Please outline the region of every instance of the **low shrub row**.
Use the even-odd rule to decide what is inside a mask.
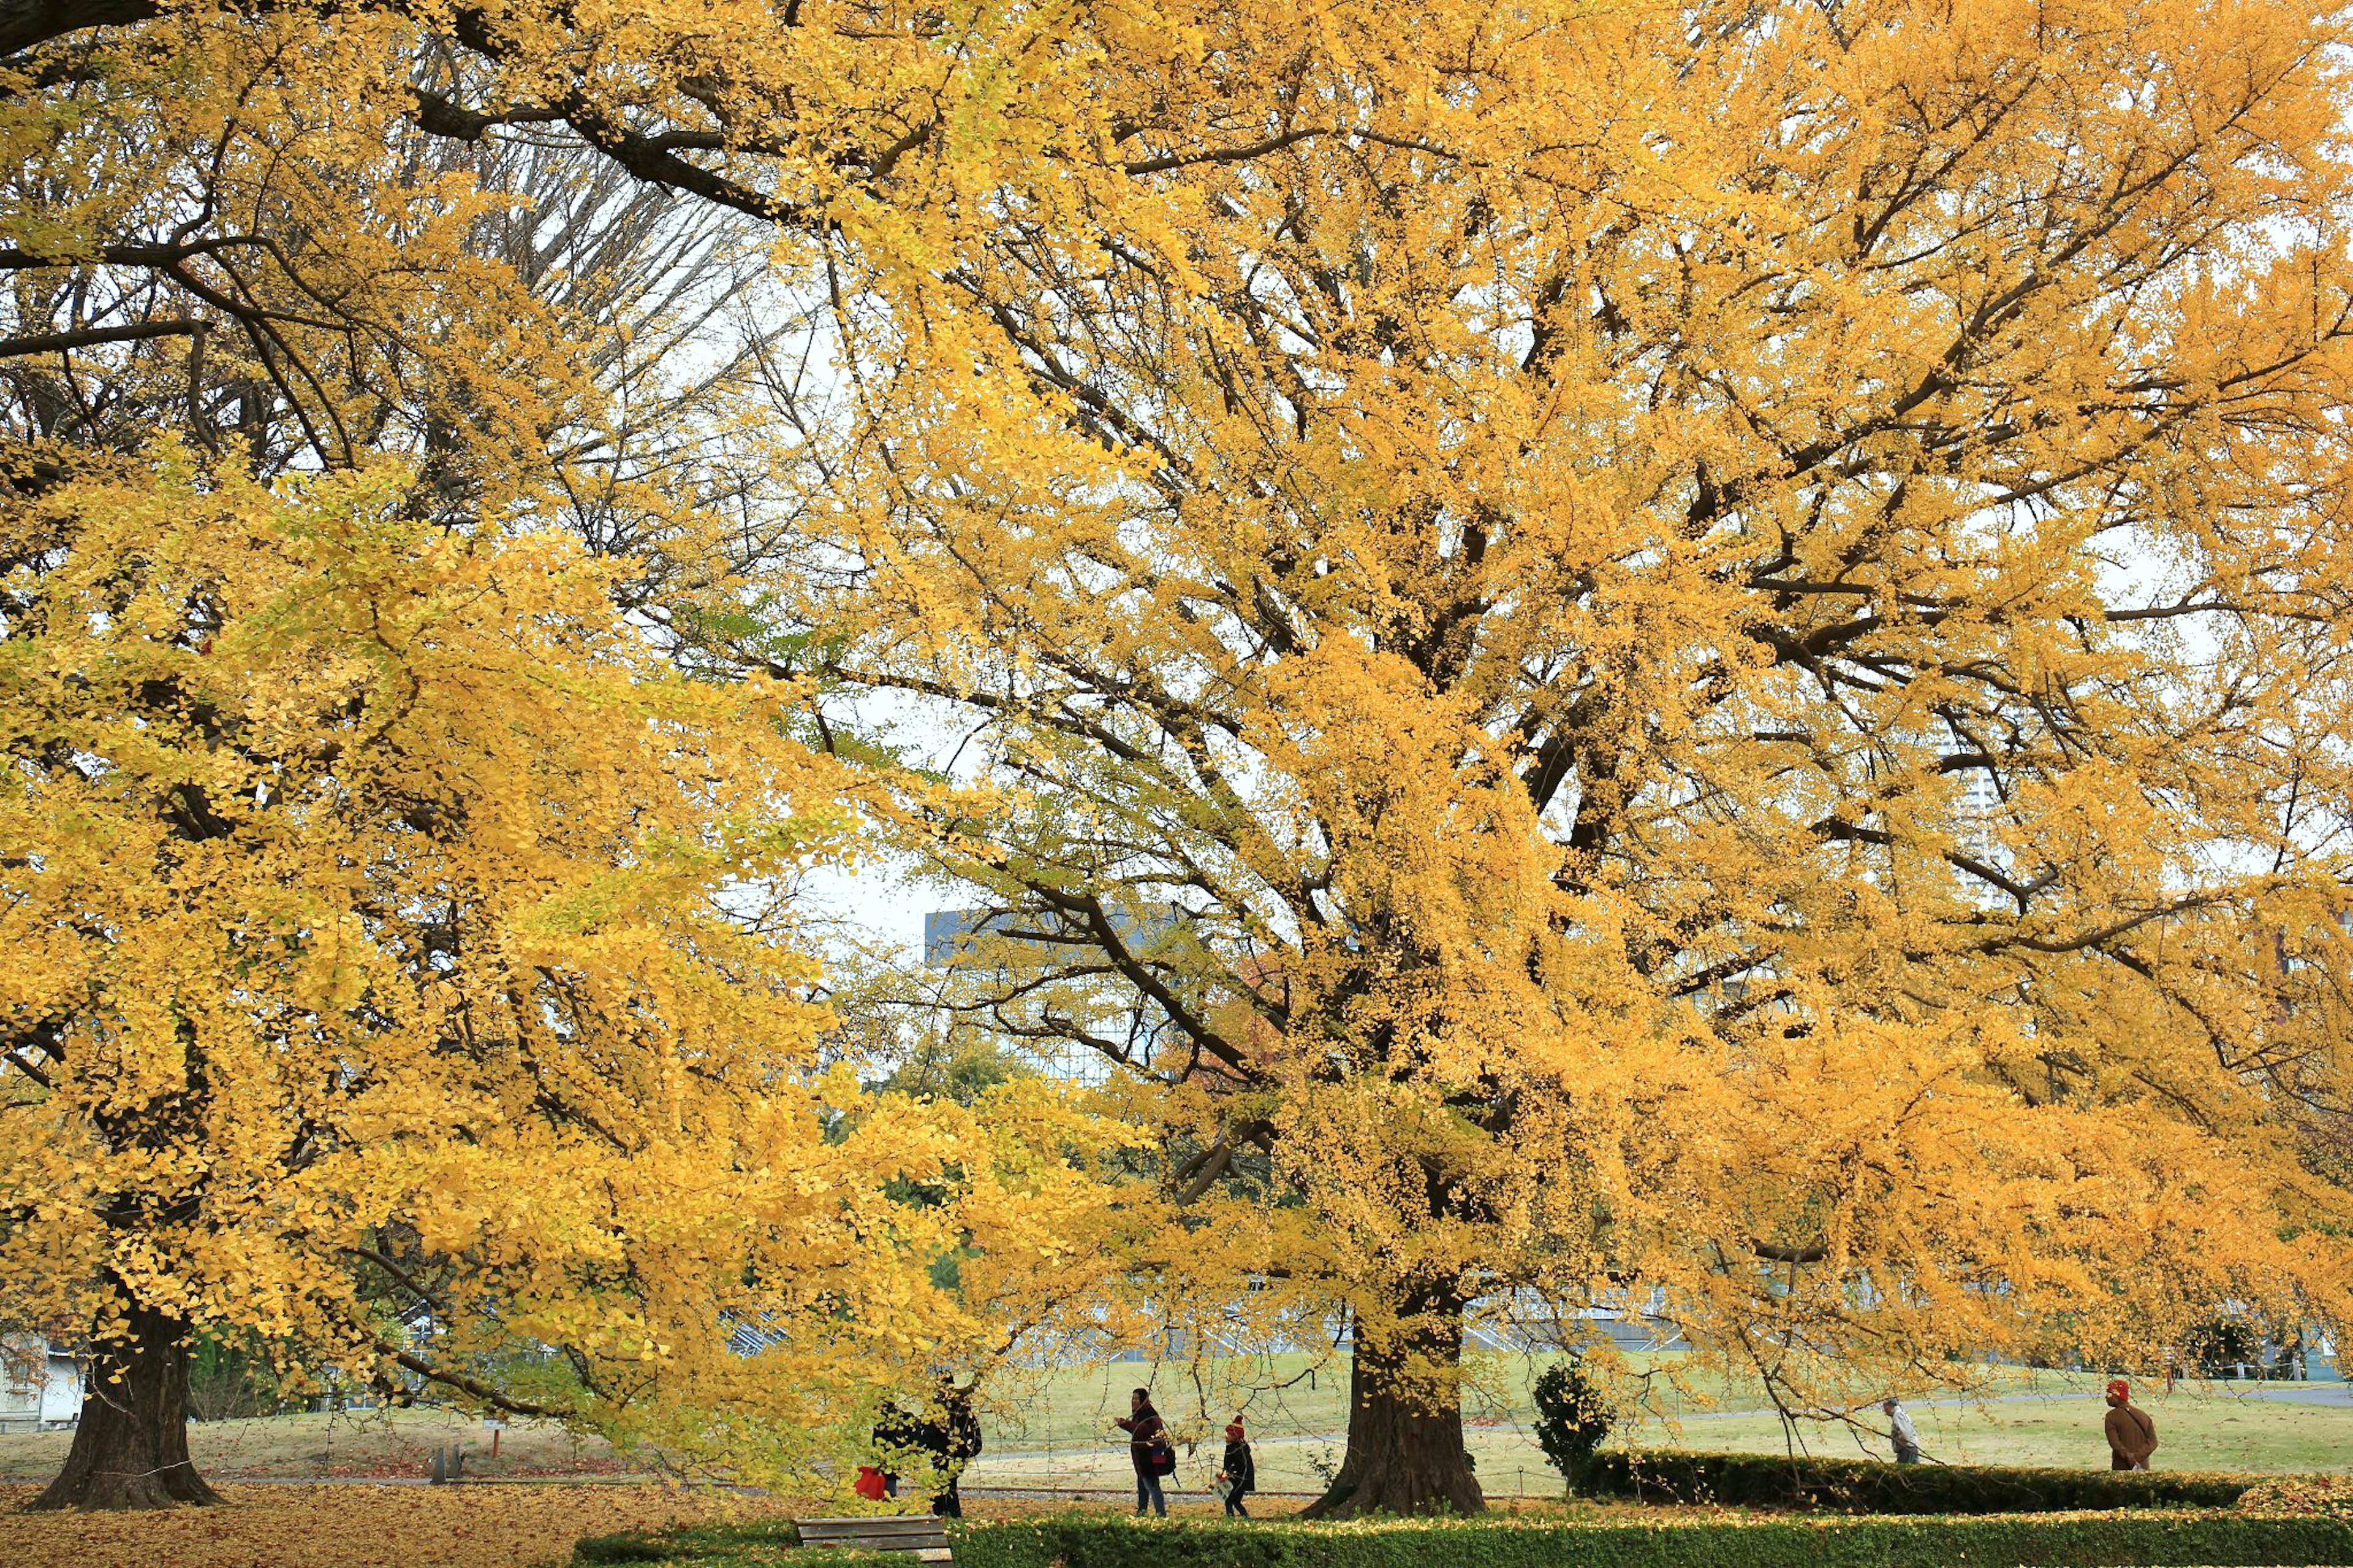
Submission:
[[[1672,1451],[1608,1451],[1593,1456],[1581,1480],[1594,1493],[1646,1500],[1781,1509],[1799,1508],[1861,1514],[1992,1514],[2168,1507],[2224,1508],[2233,1504],[2260,1478],[2161,1470],[2145,1472],[1932,1464],[1900,1465],[1873,1460]]]
[[[1736,1519],[1648,1523],[1382,1521],[1328,1525],[1145,1522],[1092,1515],[957,1525],[950,1531],[959,1568],[1946,1568],[1957,1563],[2064,1568],[2141,1565],[2353,1564],[2353,1524],[2327,1518],[2255,1518],[2242,1513],[2144,1513],[2117,1515],[1939,1519]],[[663,1536],[606,1537],[581,1543],[575,1563],[660,1563],[703,1568],[747,1568],[767,1564],[873,1568],[892,1560],[786,1552],[788,1526],[710,1527]]]

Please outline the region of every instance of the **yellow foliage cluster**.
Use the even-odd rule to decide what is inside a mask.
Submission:
[[[1050,1085],[1009,1085],[971,1109],[871,1097],[835,1039],[784,889],[813,862],[848,858],[854,786],[797,745],[778,682],[686,680],[659,658],[671,620],[701,626],[764,551],[762,508],[800,443],[744,418],[745,389],[773,386],[790,336],[768,321],[771,221],[803,201],[854,200],[838,173],[894,106],[933,101],[937,24],[838,7],[802,51],[765,6],[675,16],[525,6],[446,12],[130,4],[0,17],[0,359],[9,366],[0,471],[5,494],[7,954],[0,1198],[0,1313],[96,1346],[136,1442],[84,1432],[63,1494],[80,1501],[186,1496],[170,1362],[192,1334],[267,1352],[301,1376],[435,1383],[442,1394],[543,1410],[743,1473],[806,1473],[861,1444],[876,1400],[1003,1349],[974,1301],[1050,1315],[1104,1265],[1088,1241],[1084,1169],[1117,1131],[1080,1120]],[[684,212],[654,183],[717,138],[646,142],[646,114],[779,112],[797,97],[843,161],[776,155],[748,121],[725,137],[765,171],[766,195],[676,178],[726,219]]]
[[[69,282],[192,309],[106,342],[143,408],[186,397],[201,441],[256,409],[291,465],[387,447],[425,481],[406,504],[475,522],[553,508],[628,422],[527,258],[476,266],[481,226],[507,208],[406,153],[559,132],[634,177],[764,226],[831,396],[777,374],[766,354],[625,489],[646,536],[691,541],[679,600],[646,616],[701,667],[782,679],[692,702],[786,702],[837,752],[874,763],[935,867],[988,888],[1025,932],[986,1007],[1001,1028],[1122,1058],[1124,1111],[1161,1128],[1166,1193],[1104,1223],[1171,1297],[1357,1331],[1358,1428],[1335,1499],[1353,1507],[1476,1506],[1452,1451],[1464,1314],[1530,1300],[1656,1313],[1787,1399],[1839,1408],[1900,1372],[1988,1352],[2150,1358],[2200,1319],[2238,1312],[2289,1332],[2348,1306],[2345,510],[2352,165],[2339,136],[2346,37],[2316,4],[637,5],[25,7],[0,26],[6,153],[24,181],[1,213],[11,269],[62,284],[23,318],[84,321]],[[176,1082],[184,1037],[281,1036],[315,1068],[383,989],[392,1063],[448,1099],[432,1128],[359,1068],[255,1090],[299,1149],[310,1117],[363,1113],[400,1156],[334,1200],[265,1194],[262,1152],[57,1143],[71,1191],[179,1192],[216,1157],[224,1195],[350,1230],[414,1204],[438,1244],[591,1340],[599,1380],[681,1351],[614,1237],[704,1267],[733,1230],[806,1229],[763,1285],[852,1319],[919,1323],[937,1303],[911,1272],[831,1293],[825,1257],[954,1235],[954,1205],[857,1205],[875,1174],[948,1160],[928,1118],[818,1139],[807,1099],[740,1110],[669,1044],[807,1061],[800,973],[707,907],[816,843],[759,792],[793,793],[816,763],[650,739],[698,729],[634,672],[625,696],[565,662],[620,656],[584,607],[504,667],[523,731],[490,723],[485,689],[423,685],[401,721],[437,762],[347,824],[313,777],[281,799],[195,710],[79,707],[75,669],[26,675],[26,789],[97,762],[76,804],[141,855],[124,909],[232,938],[193,976],[132,950],[102,908],[25,915],[97,1032],[90,1116]],[[420,670],[391,588],[343,586],[290,696],[264,679],[228,709],[297,771],[305,746],[353,746]],[[487,993],[405,949],[448,876],[502,890]],[[200,1315],[235,1297],[316,1309],[223,1243],[200,1268],[114,1261]],[[200,642],[165,554],[71,633],[121,649],[136,625]],[[567,1211],[611,1227],[544,1226],[543,1095],[590,1113]],[[240,378],[164,374],[152,335],[234,332]],[[81,411],[26,434],[11,482],[51,484]],[[967,1299],[1067,1309],[1009,1250]],[[459,1070],[427,1042],[446,1021],[490,1033],[506,1076]],[[970,1192],[1019,1215],[1025,1246],[1074,1235],[1018,1181]],[[841,743],[876,700],[920,716],[901,755]],[[422,605],[488,533],[416,542]],[[461,846],[403,821],[397,798],[466,805]],[[203,810],[137,817],[109,788],[199,789]],[[27,849],[28,888],[72,882],[64,846]],[[268,854],[223,856],[207,821],[251,822]],[[943,769],[1015,803],[977,826]],[[785,437],[732,446],[764,389]],[[805,1187],[744,1189],[789,1144]],[[702,436],[758,477],[720,484]],[[1024,1152],[1009,1168],[1060,1182],[1064,1163]]]
[[[399,517],[405,475],[367,470],[272,489],[170,457],[160,468],[68,483],[8,513],[0,695],[14,781],[0,806],[0,1012],[11,1021],[0,1147],[0,1266],[14,1314],[137,1336],[154,1317],[352,1377],[420,1374],[749,1469],[805,1472],[884,1390],[976,1331],[925,1268],[976,1235],[1031,1260],[1067,1250],[1079,1130],[1051,1096],[1007,1094],[979,1113],[899,1100],[875,1110],[820,1047],[826,1017],[777,889],[811,858],[840,854],[845,822],[826,773],[788,739],[771,684],[685,680],[612,616],[609,565],[554,536],[455,534]]]
[[[2348,918],[2345,408],[2353,365],[2338,19],[2315,5],[1891,4],[1231,11],[1172,47],[1151,88],[1096,58],[1111,113],[1141,124],[1189,85],[1261,138],[1243,151],[1021,183],[937,272],[846,237],[836,248],[838,328],[864,422],[811,497],[807,531],[849,569],[786,585],[833,680],[923,707],[1035,807],[977,844],[952,822],[934,852],[1077,960],[1011,943],[1002,1005],[1025,1032],[1125,1054],[1088,1003],[1111,979],[1164,1026],[1130,1113],[1166,1129],[1168,1168],[1228,1261],[1348,1308],[1364,1372],[1448,1408],[1466,1302],[1652,1311],[1800,1405],[1844,1408],[1900,1372],[1994,1352],[2142,1361],[2217,1312],[2258,1316],[2283,1337],[2347,1307],[2343,1030]],[[1335,1497],[1422,1507],[1432,1482],[1378,1467],[1415,1420],[1373,1398]],[[1237,1173],[1271,1201],[1227,1204],[1209,1183]]]

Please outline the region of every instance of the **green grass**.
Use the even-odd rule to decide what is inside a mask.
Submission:
[[[1123,1438],[1110,1423],[1127,1409],[1127,1390],[1147,1382],[1176,1430],[1203,1440],[1194,1455],[1181,1455],[1177,1480],[1187,1491],[1206,1490],[1216,1470],[1219,1429],[1237,1407],[1247,1413],[1263,1490],[1318,1489],[1341,1454],[1345,1426],[1345,1363],[1292,1356],[1199,1363],[1115,1363],[1034,1373],[1008,1398],[1019,1411],[988,1422],[988,1450],[970,1476],[974,1485],[1127,1488],[1133,1482]],[[2144,1398],[2159,1422],[2159,1465],[2176,1468],[2282,1472],[2353,1468],[2353,1408],[2258,1399],[2227,1385],[2181,1384],[2174,1394]],[[1953,1462],[2073,1467],[2105,1465],[2100,1374],[1980,1368],[1988,1394],[2044,1394],[2048,1399],[1932,1406],[1906,1389],[1928,1453]],[[1775,1415],[1741,1409],[1763,1403],[1753,1386],[1688,1378],[1684,1388],[1667,1383],[1683,1357],[1635,1358],[1633,1370],[1652,1372],[1661,1414],[1621,1433],[1623,1446],[1781,1453],[1789,1437]],[[1547,1492],[1558,1483],[1534,1440],[1528,1388],[1546,1357],[1487,1357],[1466,1403],[1468,1442],[1484,1485],[1498,1494]],[[1795,1436],[1805,1450],[1831,1457],[1885,1452],[1860,1447],[1852,1430],[1831,1423],[1801,1423]]]
[[[2304,1404],[2244,1395],[2225,1385],[2207,1390],[2179,1389],[2170,1398],[2160,1394],[2141,1400],[2158,1422],[2160,1446],[2154,1462],[2168,1468],[2271,1472],[2343,1470],[2353,1467],[2353,1406]],[[1949,1462],[2010,1465],[2100,1465],[2107,1461],[2102,1425],[2105,1405],[2095,1393],[2029,1403],[1992,1403],[1974,1407],[1913,1407],[1926,1453]],[[1780,1424],[1769,1415],[1738,1415],[1683,1423],[1677,1446],[1717,1451],[1778,1452],[1786,1440]],[[1798,1434],[1811,1453],[1853,1457],[1864,1452],[1846,1430],[1803,1423]]]
[[[215,1479],[239,1476],[424,1475],[435,1447],[463,1445],[469,1475],[600,1472],[617,1468],[611,1447],[595,1436],[575,1436],[548,1424],[517,1422],[499,1436],[500,1458],[491,1459],[491,1435],[480,1420],[442,1409],[410,1409],[273,1416],[191,1424],[190,1453],[200,1471]],[[45,1480],[59,1468],[73,1437],[69,1430],[45,1433],[0,1435],[0,1477]]]
[[[1216,1470],[1220,1428],[1237,1407],[1248,1413],[1263,1490],[1319,1490],[1344,1446],[1346,1363],[1294,1356],[1187,1363],[1113,1363],[1039,1372],[1001,1390],[1008,1409],[989,1413],[987,1454],[969,1477],[975,1486],[1131,1487],[1124,1439],[1110,1424],[1134,1385],[1148,1381],[1177,1430],[1203,1437],[1203,1447],[1179,1458],[1179,1490],[1205,1493]],[[474,1474],[611,1470],[617,1462],[603,1443],[520,1424],[504,1433],[501,1460],[488,1461],[489,1436],[480,1423],[440,1411],[415,1410],[195,1424],[190,1440],[198,1466],[213,1475],[423,1474],[433,1447],[465,1442]],[[2148,1395],[2163,1439],[2157,1462],[2168,1468],[2275,1472],[2353,1469],[2353,1408],[2263,1400],[2218,1387],[2182,1386],[2173,1396]],[[1989,1372],[1995,1391],[2057,1393],[2056,1399],[1960,1406],[1913,1405],[1928,1453],[1954,1462],[2097,1467],[2105,1463],[2097,1376],[2002,1369]],[[1466,1401],[1469,1442],[1483,1483],[1496,1495],[1549,1495],[1559,1484],[1533,1439],[1527,1389],[1545,1357],[1489,1357]],[[1747,1452],[1782,1452],[1786,1435],[1770,1414],[1709,1415],[1700,1406],[1711,1398],[1737,1410],[1757,1401],[1755,1391],[1721,1382],[1672,1391],[1662,1381],[1683,1359],[1660,1356],[1635,1366],[1663,1374],[1658,1388],[1674,1419],[1644,1421],[1620,1436],[1626,1446]],[[46,1479],[64,1458],[69,1433],[0,1436],[0,1476]],[[1807,1451],[1835,1457],[1864,1453],[1845,1429],[1810,1423],[1797,1434]]]
[[[1008,1369],[987,1424],[991,1448],[1085,1447],[1102,1440],[1115,1416],[1126,1415],[1131,1388],[1149,1385],[1158,1408],[1178,1432],[1212,1436],[1239,1410],[1253,1431],[1274,1438],[1336,1433],[1345,1427],[1348,1369],[1345,1356],[1293,1354],[1184,1361],[1106,1363],[1035,1370]],[[1529,1388],[1552,1355],[1509,1354],[1473,1357],[1468,1365],[1464,1412],[1474,1422],[1527,1425],[1534,1417]],[[1666,1409],[1681,1412],[1757,1401],[1757,1387],[1689,1371],[1688,1356],[1636,1354],[1627,1359],[1631,1371],[1652,1374],[1653,1395]]]

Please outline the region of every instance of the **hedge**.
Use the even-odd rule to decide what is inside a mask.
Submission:
[[[1633,1524],[1565,1522],[1385,1521],[1331,1525],[1134,1521],[1093,1515],[953,1525],[949,1531],[959,1568],[1947,1568],[1955,1563],[2059,1568],[2353,1564],[2353,1524],[2327,1519],[2281,1519],[2209,1513],[1942,1519],[1751,1519]],[[751,1568],[754,1564],[884,1565],[887,1556],[806,1554],[787,1550],[788,1526],[708,1527],[655,1537],[606,1537],[581,1543],[575,1563],[655,1562],[702,1568]]]
[[[1995,1514],[2166,1507],[2229,1508],[2263,1478],[2172,1471],[2123,1472],[2105,1470],[1925,1464],[1903,1465],[1873,1460],[1659,1451],[1606,1451],[1594,1456],[1581,1479],[1593,1493],[1651,1500],[1767,1508],[1804,1508],[1864,1514]]]

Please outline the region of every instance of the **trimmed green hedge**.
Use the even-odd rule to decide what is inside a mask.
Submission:
[[[2166,1507],[2227,1508],[2263,1478],[2159,1470],[2147,1472],[1927,1464],[1898,1465],[1884,1461],[1675,1451],[1608,1451],[1595,1455],[1582,1481],[1594,1493],[1648,1500],[1783,1509],[1802,1508],[1865,1514],[1996,1514]]]
[[[951,1526],[950,1533],[959,1568],[1947,1568],[1956,1563],[2063,1568],[2353,1564],[2353,1524],[2332,1520],[2265,1518],[2211,1513],[1945,1519],[1750,1519],[1632,1524],[1563,1522],[1385,1521],[1331,1525],[1135,1521],[1083,1515]],[[755,1564],[888,1565],[889,1557],[805,1554],[786,1548],[788,1526],[709,1527],[658,1537],[606,1537],[582,1542],[575,1563],[659,1562],[704,1568],[750,1568]]]

